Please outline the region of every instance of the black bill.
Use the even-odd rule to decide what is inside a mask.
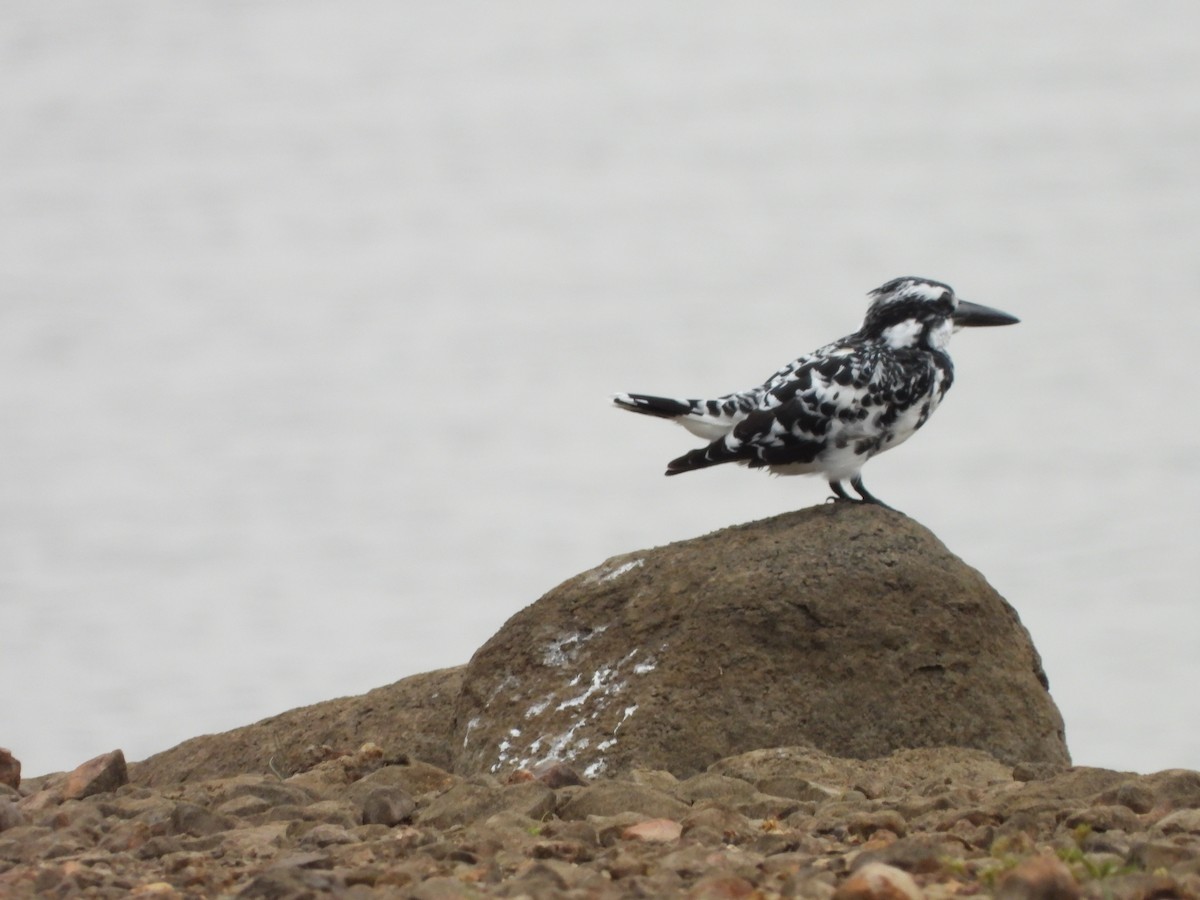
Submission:
[[[959,327],[973,327],[1007,325],[1019,323],[1019,319],[1007,313],[989,307],[960,300],[957,308],[952,318],[955,325]]]

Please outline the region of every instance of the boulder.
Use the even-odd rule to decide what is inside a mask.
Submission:
[[[453,739],[456,772],[502,774],[559,759],[593,777],[643,767],[690,777],[724,756],[761,748],[808,744],[837,756],[865,759],[885,756],[901,748],[953,746],[982,749],[1005,763],[1068,764],[1062,719],[1051,697],[1038,655],[1017,614],[980,574],[949,552],[933,534],[901,513],[868,505],[840,503],[805,509],[651,550],[619,556],[564,583],[513,617],[474,655],[462,676]]]
[[[836,890],[832,896],[832,900],[922,900],[925,896],[911,875],[902,870],[883,863],[871,862],[861,867]]]
[[[5,785],[15,790],[19,788],[21,779],[21,764],[8,749],[0,747],[0,785]]]
[[[970,790],[981,790],[1000,783],[1012,784],[1012,768],[981,751],[955,747],[916,748],[897,751],[886,757],[863,760],[837,758],[810,747],[778,747],[755,750],[720,760],[708,772],[753,784],[761,791],[815,801],[831,799],[847,791],[857,791],[867,798],[894,797],[910,792],[926,796],[953,787]]]
[[[96,794],[114,791],[128,782],[127,767],[123,752],[119,749],[98,756],[81,764],[68,775],[62,790],[63,800],[80,799]]]
[[[354,750],[365,742],[373,742],[394,752],[407,754],[438,766],[449,767],[451,758],[449,742],[452,714],[462,672],[462,666],[415,675],[358,696],[335,699],[292,710],[228,732],[197,737],[128,767],[131,781],[144,786],[175,784],[252,772],[288,775],[308,769],[325,755],[335,755]]]

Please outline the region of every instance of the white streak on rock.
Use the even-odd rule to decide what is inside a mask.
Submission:
[[[524,718],[528,719],[540,715],[549,705],[554,697],[552,695],[531,705],[524,713]]]
[[[613,732],[614,736],[625,721],[632,716],[632,715],[638,708],[637,704],[634,704],[625,708],[621,719],[614,728]]]
[[[609,710],[627,687],[629,674],[644,675],[656,670],[658,662],[656,658],[635,647],[619,659],[596,669],[586,678],[584,672],[577,672],[558,690],[530,704],[522,715],[525,720],[547,719],[566,729],[552,736],[543,732],[522,751],[517,745],[522,732],[521,728],[509,728],[508,739],[502,740],[498,749],[498,761],[491,771],[511,765],[523,768],[550,760],[572,761],[591,746],[592,754],[606,752],[616,745],[618,729],[637,711],[637,704],[618,706],[620,717],[612,731],[592,747],[590,738],[578,736],[582,727],[603,717],[611,721]],[[580,646],[607,627],[602,626],[585,633],[566,634],[545,645],[544,662],[561,666],[577,655]],[[603,770],[607,764],[605,758],[597,758],[586,768],[593,774]],[[564,723],[555,713],[566,714]],[[479,722],[468,724],[468,731]],[[633,662],[641,654],[642,661]]]
[[[567,731],[553,739],[548,751],[544,759],[568,761],[576,756],[578,748],[572,745],[575,733],[587,719],[580,718],[575,721]]]
[[[502,740],[498,747],[498,755],[497,760],[490,768],[490,772],[494,773],[498,771],[501,767],[508,759],[509,751],[513,745],[507,740]],[[514,729],[515,736],[520,733]]]
[[[486,705],[489,705],[494,702],[501,692],[511,687],[518,686],[519,682],[515,676],[511,675],[506,675],[504,679],[492,690]]]
[[[475,728],[480,724],[480,717],[474,717],[468,721],[464,734],[463,743],[463,749],[467,747],[471,732]]]
[[[639,559],[628,562],[621,565],[609,572],[599,578],[600,583],[611,581],[644,564],[644,559]]]
[[[563,701],[556,707],[556,711],[560,711],[581,706],[589,700],[592,696],[606,687],[606,682],[613,673],[613,669],[604,668],[596,670],[593,674],[590,685],[582,693],[575,697]],[[613,690],[618,690],[625,685],[614,686]],[[570,683],[573,687],[579,680],[574,680]]]
[[[607,624],[595,628],[588,632],[574,632],[563,635],[548,642],[543,649],[542,661],[545,666],[561,667],[565,666],[574,660],[580,646],[607,630]]]

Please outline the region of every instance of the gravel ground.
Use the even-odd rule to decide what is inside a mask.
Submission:
[[[927,898],[976,895],[1009,898],[1115,898],[1200,897],[1200,773],[1180,769],[1143,776],[1083,767],[1007,766],[981,751],[947,748],[902,751],[878,760],[842,760],[808,747],[761,750],[723,759],[702,773],[681,781],[664,771],[637,770],[589,782],[561,763],[515,773],[503,781],[485,776],[467,778],[369,744],[350,754],[309,747],[307,767],[287,777],[268,771],[151,787],[129,782],[120,751],[87,762],[76,771],[0,786],[0,897],[388,897],[433,900],[464,897]]]

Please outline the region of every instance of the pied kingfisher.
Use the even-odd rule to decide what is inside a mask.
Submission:
[[[865,488],[860,471],[868,459],[905,441],[928,420],[952,384],[955,369],[946,350],[951,334],[960,327],[1008,325],[1020,321],[1007,313],[958,299],[950,286],[925,278],[901,276],[872,291],[865,319],[858,331],[791,362],[758,387],[708,400],[680,399],[621,393],[612,397],[617,407],[674,421],[711,443],[668,462],[668,476],[732,461],[778,474],[822,474],[839,500],[853,500],[842,483],[848,480],[863,502],[886,506]]]

